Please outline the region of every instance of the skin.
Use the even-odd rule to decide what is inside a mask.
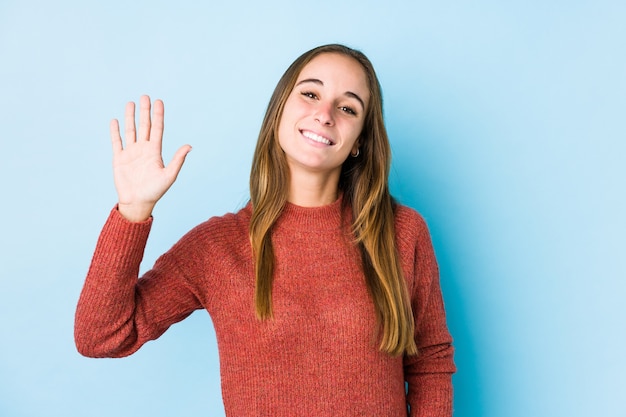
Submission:
[[[369,96],[365,73],[359,63],[353,59],[340,54],[326,53],[316,57],[303,68],[285,104],[278,131],[279,144],[285,153],[290,171],[291,180],[288,201],[301,206],[318,206],[331,203],[337,199],[338,183],[342,165],[348,156],[357,152]]]
[[[139,129],[137,133],[135,125],[135,103],[129,102],[126,107],[125,116],[125,144],[123,144],[117,120],[111,120],[110,129],[113,151],[113,169],[115,186],[118,196],[118,206],[120,214],[130,221],[138,222],[147,220],[151,215],[153,209],[157,202],[173,184],[184,162],[186,156],[192,148],[187,144],[178,149],[169,164],[165,166],[162,157],[162,140],[164,124],[164,106],[161,100],[155,100],[152,118],[150,98],[143,95],[140,100]]]
[[[294,204],[311,207],[328,204],[336,200],[341,166],[348,156],[357,152],[369,96],[365,74],[359,63],[353,59],[339,54],[327,53],[316,57],[303,68],[286,102],[279,126],[279,144],[285,153],[290,171],[291,182],[288,200]],[[162,141],[164,125],[164,103],[160,100],[156,100],[152,109],[150,97],[143,95],[139,102],[139,129],[135,125],[135,103],[130,102],[126,105],[124,139],[121,134],[118,120],[111,120],[110,130],[113,152],[113,172],[120,214],[129,221],[140,222],[148,219],[158,201],[174,183],[187,155],[191,150],[191,145],[184,145],[177,150],[169,164],[165,165],[162,158]]]

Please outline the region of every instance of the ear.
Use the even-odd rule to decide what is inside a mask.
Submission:
[[[350,155],[351,157],[355,158],[359,156],[360,152],[360,148],[356,142],[355,144],[351,150]]]

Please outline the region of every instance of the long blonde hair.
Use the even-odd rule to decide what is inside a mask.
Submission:
[[[381,333],[380,350],[393,355],[418,353],[414,338],[414,321],[408,293],[395,243],[394,216],[395,204],[388,190],[388,177],[391,160],[391,152],[383,118],[381,89],[374,69],[368,58],[360,52],[342,45],[332,44],[318,47],[306,52],[294,61],[280,79],[270,100],[260,131],[251,169],[250,184],[250,194],[253,211],[250,226],[250,237],[255,259],[255,305],[257,316],[262,320],[272,317],[272,288],[274,268],[274,253],[271,238],[272,227],[280,215],[287,200],[289,185],[289,168],[284,154],[278,142],[278,128],[286,100],[290,94],[301,71],[313,58],[324,53],[335,53],[350,57],[360,63],[367,77],[370,97],[360,138],[360,154],[355,158],[348,158],[343,164],[338,186],[343,193],[343,203],[352,208],[352,230],[361,255],[366,284],[373,301]]]

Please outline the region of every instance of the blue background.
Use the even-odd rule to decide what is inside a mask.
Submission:
[[[321,43],[340,42],[363,50],[373,61],[384,89],[386,119],[395,157],[390,183],[397,198],[422,212],[430,226],[440,266],[449,322],[456,344],[455,407],[457,417],[625,416],[624,393],[626,201],[626,3],[619,1],[350,1],[178,2],[154,1],[3,1],[0,5],[0,183],[2,194],[0,233],[0,416],[162,416],[223,415],[216,344],[208,314],[199,311],[127,359],[99,360],[80,358],[73,345],[73,313],[99,230],[116,199],[112,179],[108,120],[122,117],[125,103],[146,93],[166,101],[165,159],[186,142],[194,147],[178,180],[157,208],[143,269],[190,228],[211,216],[238,209],[246,202],[249,166],[260,123],[270,95],[280,75],[297,55]]]

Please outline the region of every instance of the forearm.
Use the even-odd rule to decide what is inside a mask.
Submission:
[[[86,356],[96,357],[115,356],[125,356],[136,350],[137,336],[134,315],[136,311],[135,294],[139,268],[151,223],[150,221],[134,224],[129,223],[113,210],[100,235],[77,307],[75,321],[75,342],[80,353]]]
[[[410,404],[410,417],[451,417],[453,408],[453,391],[451,373],[434,373],[414,376],[408,384],[407,402]]]

